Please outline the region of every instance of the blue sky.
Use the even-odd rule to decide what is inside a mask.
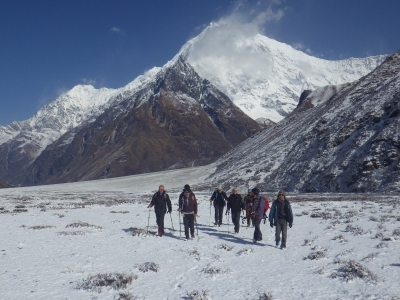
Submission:
[[[244,23],[257,21],[261,33],[312,55],[331,60],[392,53],[400,49],[399,19],[400,1],[394,0],[252,0],[245,1],[215,0],[72,0],[0,0],[0,126],[29,118],[41,107],[77,84],[93,84],[96,88],[103,87],[117,88],[123,86],[153,66],[162,66],[175,55],[186,41],[195,36],[208,24],[233,14],[237,15]]]

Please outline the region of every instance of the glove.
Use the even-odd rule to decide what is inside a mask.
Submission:
[[[273,222],[270,222],[270,226],[272,229],[274,225]]]
[[[294,224],[290,223],[289,224],[289,228],[292,228],[292,225]]]

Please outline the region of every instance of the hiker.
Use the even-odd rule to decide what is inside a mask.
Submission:
[[[251,193],[252,189],[248,189],[248,193],[244,198],[245,205],[246,209],[246,214],[245,218],[247,219],[247,227],[251,226],[250,225],[250,219],[251,221],[251,225],[254,226],[254,223],[252,218],[251,220],[251,216],[253,201],[253,197],[252,199]]]
[[[258,188],[253,188],[251,192],[252,200],[253,198],[252,212],[251,214],[255,229],[254,232],[253,239],[253,243],[255,243],[262,240],[262,233],[260,229],[261,222],[263,218],[264,214],[264,211],[266,204],[263,198],[259,195],[260,191]]]
[[[226,203],[227,198],[228,198],[225,192],[223,191],[221,186],[219,186],[217,190],[213,193],[211,197],[210,202],[214,201],[215,215],[215,221],[214,225],[216,225],[221,226],[223,217],[223,213],[224,207]]]
[[[192,191],[189,185],[190,184],[185,184],[183,189],[179,197],[178,202],[180,198],[181,199],[184,195],[185,190],[189,190],[191,194],[192,193],[195,197],[195,195]],[[196,197],[195,198],[196,200]]]
[[[241,195],[239,193],[238,195],[238,190],[239,189],[235,188],[232,190],[232,194],[229,197],[227,201],[227,214],[231,213],[232,221],[234,225],[234,229],[235,233],[239,233],[240,225],[240,217],[241,213],[245,208],[244,204],[243,204]]]
[[[179,207],[178,211],[183,214],[183,219],[185,231],[185,235],[187,240],[189,239],[189,229],[190,231],[191,237],[193,238],[195,237],[194,230],[194,221],[197,215],[197,202],[195,198],[193,193],[188,189],[183,192],[183,197],[180,198],[179,203]]]
[[[155,207],[156,220],[158,227],[158,236],[162,237],[161,236],[164,234],[164,217],[167,211],[167,206],[168,208],[168,213],[171,213],[172,209],[171,201],[170,200],[169,196],[164,189],[164,185],[160,185],[158,190],[153,196],[151,202],[148,206],[148,208]]]
[[[279,190],[277,198],[273,203],[269,215],[270,226],[273,228],[273,226],[276,226],[276,231],[275,236],[276,246],[278,247],[280,243],[280,236],[282,232],[282,238],[281,249],[286,249],[287,231],[287,224],[291,228],[293,224],[293,215],[290,203],[286,198],[284,190]]]

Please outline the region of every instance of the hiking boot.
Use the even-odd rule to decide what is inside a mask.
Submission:
[[[258,241],[255,239],[253,239],[253,243],[256,243]]]
[[[277,248],[280,244],[280,242],[278,240],[276,243]]]
[[[162,232],[158,232],[158,236],[160,237],[164,234]]]
[[[283,250],[287,249],[286,248],[286,246],[281,245],[280,249]]]
[[[195,237],[195,234],[193,234],[195,233],[191,234],[192,239],[196,238]]]

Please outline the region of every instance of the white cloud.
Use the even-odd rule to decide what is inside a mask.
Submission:
[[[89,85],[93,85],[93,87],[96,83],[96,79],[92,79],[84,78],[82,80],[83,83]]]
[[[115,34],[120,34],[124,35],[124,32],[122,31],[123,30],[117,27],[112,27],[110,30],[110,32],[117,33]]]

